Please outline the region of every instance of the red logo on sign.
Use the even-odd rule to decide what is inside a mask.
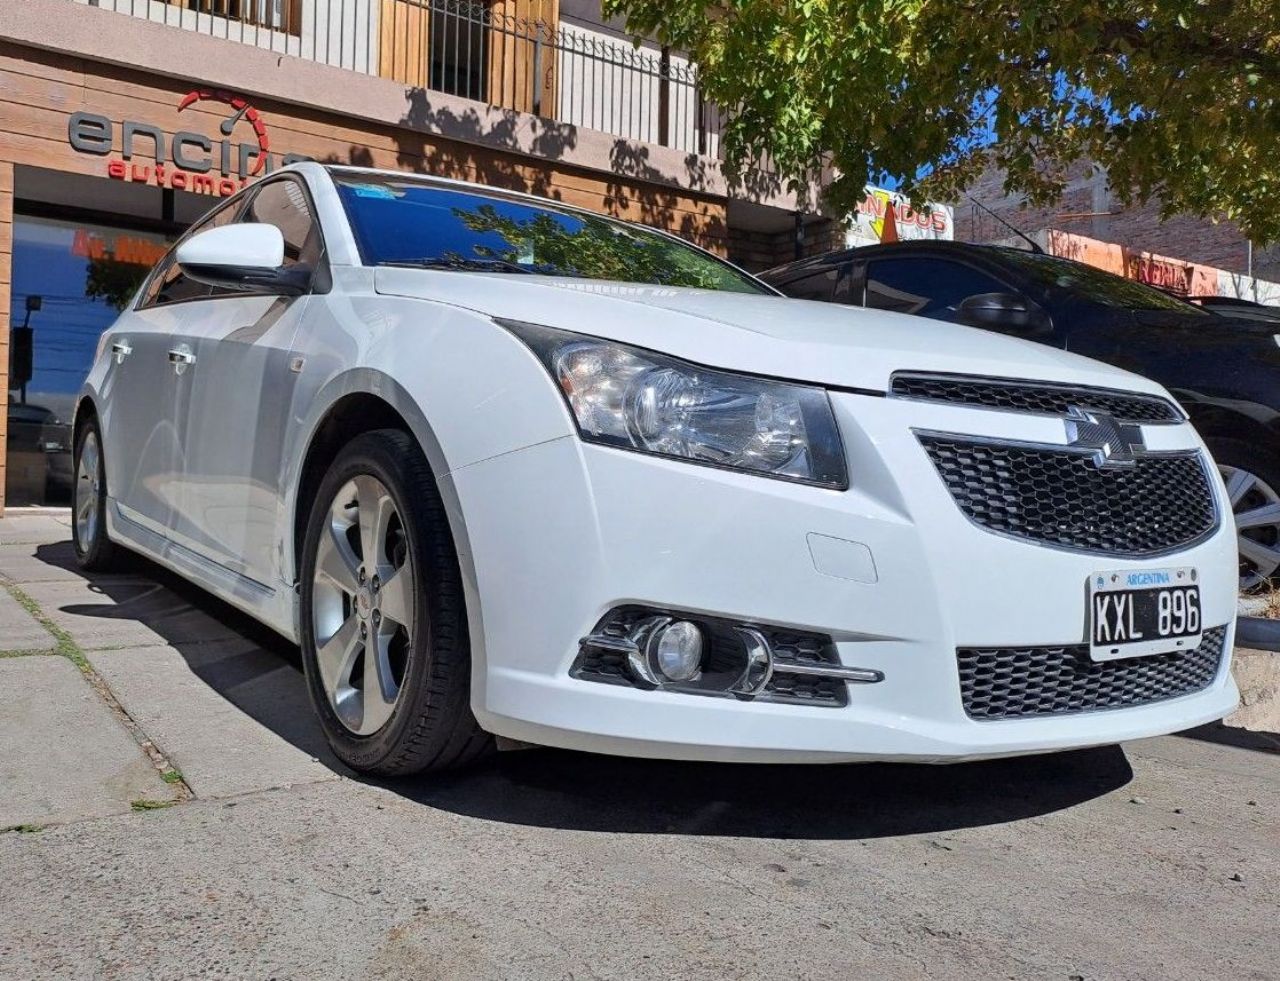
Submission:
[[[220,125],[220,130],[223,136],[230,137],[236,125],[242,118],[251,125],[255,134],[260,152],[246,176],[255,176],[261,172],[265,166],[269,155],[270,143],[266,127],[257,110],[244,98],[224,90],[198,89],[185,96],[177,108],[180,113],[198,102],[215,101],[224,103],[235,109],[235,113]]]

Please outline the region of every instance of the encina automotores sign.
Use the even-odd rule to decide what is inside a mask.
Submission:
[[[223,90],[199,89],[187,94],[178,106],[180,112],[202,102],[224,103],[231,112],[219,125],[219,138],[192,131],[165,133],[160,127],[140,121],[125,120],[117,124],[104,115],[79,110],[69,118],[68,141],[76,152],[106,157],[106,175],[117,180],[221,196],[231,196],[252,179],[272,171],[277,166],[308,158],[297,154],[279,155],[272,152],[267,127],[256,109],[242,97]],[[146,162],[134,161],[140,154]]]

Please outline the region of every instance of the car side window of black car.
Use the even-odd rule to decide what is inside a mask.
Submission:
[[[785,283],[779,287],[786,295],[795,298],[829,302],[849,303],[849,284],[848,265],[844,265],[827,266]]]
[[[915,258],[890,258],[871,261],[867,267],[864,306],[948,321],[956,320],[958,306],[966,299],[979,294],[1008,291],[1008,287],[992,277],[965,264],[944,259],[919,257]]]
[[[195,281],[186,276],[176,262],[176,244],[161,261],[147,284],[139,309],[183,301],[208,298],[216,292],[212,287]],[[245,200],[242,196],[222,205],[191,228],[180,242],[204,231],[230,224],[234,221]]]

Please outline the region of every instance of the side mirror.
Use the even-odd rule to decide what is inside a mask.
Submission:
[[[307,293],[311,278],[311,268],[301,264],[284,267],[284,242],[282,232],[274,225],[258,223],[226,225],[201,232],[181,244],[176,252],[176,261],[186,275],[192,279],[207,285],[244,292],[261,292],[295,295]]]
[[[957,310],[957,321],[970,326],[1031,336],[1043,336],[1052,332],[1052,322],[1042,308],[1024,296],[1010,292],[993,292],[970,296],[961,302]]]

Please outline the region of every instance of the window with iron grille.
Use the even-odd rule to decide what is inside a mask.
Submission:
[[[294,35],[301,35],[303,0],[168,0],[172,4],[197,12],[225,18],[245,24],[283,32]]]

